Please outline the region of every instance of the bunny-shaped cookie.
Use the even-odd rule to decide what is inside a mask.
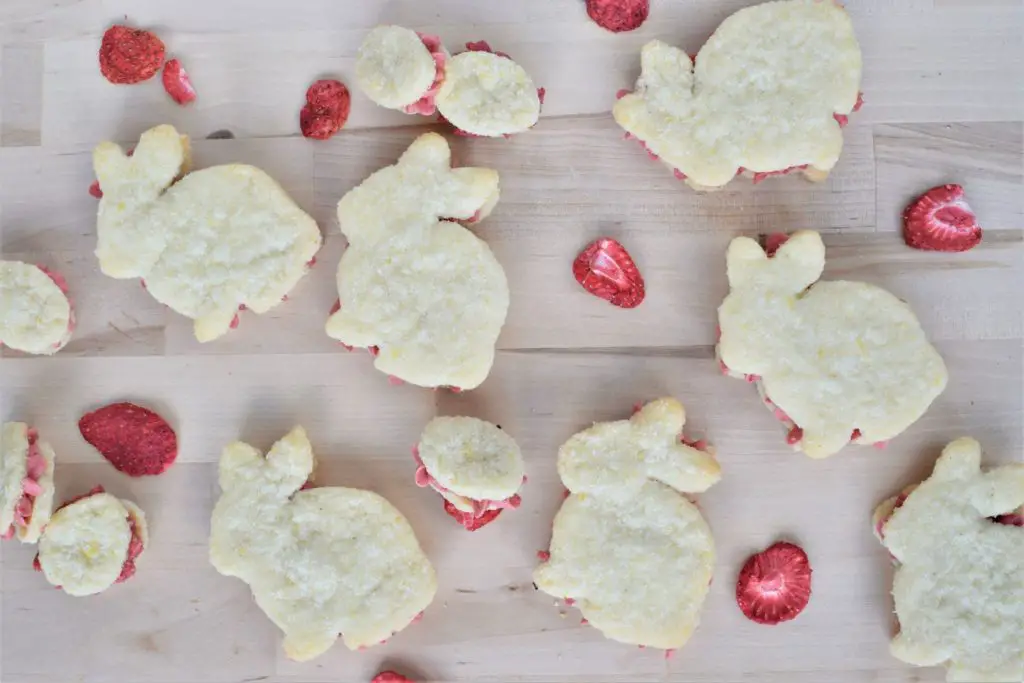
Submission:
[[[949,681],[979,682],[983,681],[1020,682],[1024,674],[1024,528],[1003,518],[1024,505],[1024,464],[1016,463],[981,472],[981,447],[977,441],[967,436],[948,443],[935,465],[932,475],[917,487],[883,504],[875,515],[878,535],[897,563],[892,589],[900,630],[891,643],[892,654],[900,660],[920,666],[947,665]]]
[[[554,521],[549,558],[533,572],[536,586],[553,596],[574,600],[589,623],[616,641],[673,650],[685,644],[698,624],[700,610],[707,593],[715,559],[713,537],[699,510],[681,494],[705,491],[720,479],[720,468],[712,454],[681,442],[681,431],[686,418],[683,407],[676,399],[664,398],[647,404],[627,420],[599,423],[571,437],[558,451],[558,472],[569,493]]]
[[[771,257],[752,239],[740,236],[729,243],[727,269],[731,291],[719,308],[720,338],[717,352],[725,370],[756,382],[765,401],[790,429],[789,442],[812,458],[824,458],[837,452],[849,442],[880,443],[897,436],[917,420],[946,386],[948,374],[941,358],[929,342],[909,306],[885,290],[871,284],[847,281],[818,281],[825,265],[825,247],[818,232],[802,231],[793,234]]]
[[[337,275],[340,309],[327,320],[326,334],[349,346],[376,348],[376,369],[419,386],[473,389],[486,378],[493,362],[494,347],[508,310],[509,294],[505,273],[486,243],[451,218],[474,223],[485,217],[498,201],[498,172],[487,168],[452,168],[449,145],[439,134],[427,133],[416,139],[395,165],[380,169],[343,197],[338,206],[339,223],[350,244],[339,262]]]
[[[693,61],[685,52],[655,39],[645,45],[641,54],[641,74],[634,92],[623,95],[612,108],[617,123],[696,189],[721,188],[743,170],[761,177],[801,169],[814,180],[823,179],[838,161],[843,143],[841,128],[848,114],[858,106],[861,75],[861,53],[848,15],[837,2],[814,0],[789,0],[748,7],[730,16],[716,30]]]
[[[256,167],[239,164],[217,166],[186,174],[190,165],[188,139],[167,124],[145,131],[131,157],[113,142],[103,142],[93,151],[94,168],[103,191],[98,211],[98,245],[96,251],[102,272],[117,279],[141,277],[152,297],[193,320],[196,339],[205,342],[221,336],[237,323],[236,313],[243,307],[262,314],[277,305],[300,280],[323,241],[315,221],[298,207],[272,178]]]
[[[314,468],[314,456],[305,431],[298,426],[274,445],[266,457],[250,445],[238,441],[225,447],[220,462],[220,484],[223,492],[213,512],[209,559],[223,575],[238,577],[250,585],[257,604],[285,634],[284,646],[287,656],[299,661],[311,659],[325,652],[340,635],[350,650],[375,645],[413,622],[432,600],[436,590],[436,575],[405,518],[384,498],[372,492],[341,487],[303,488]]]

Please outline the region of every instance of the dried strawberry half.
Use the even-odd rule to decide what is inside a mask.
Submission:
[[[371,683],[415,683],[415,682],[393,671],[385,671],[380,673],[372,679]]]
[[[148,31],[137,29],[122,25],[113,25],[103,35],[99,55],[99,63],[101,72],[108,81],[115,84],[136,84],[154,77],[164,63],[165,51],[164,43],[154,34]]]
[[[467,531],[475,531],[495,520],[502,513],[502,508],[488,510],[478,517],[474,517],[471,513],[466,513],[459,510],[451,503],[446,499],[444,499],[444,508],[446,513],[460,523]]]
[[[79,429],[84,439],[95,448],[118,470],[132,477],[160,474],[173,464],[177,456],[177,440],[174,431],[164,419],[151,410],[126,402],[109,405],[87,414],[79,420]]]
[[[612,32],[622,32],[631,31],[639,28],[648,17],[650,6],[649,0],[586,0],[586,10],[590,18],[601,27]]]
[[[170,59],[164,66],[162,76],[163,85],[166,91],[177,104],[186,105],[196,100],[196,92],[186,71],[178,59]]]
[[[306,95],[306,103],[300,112],[300,127],[304,137],[321,140],[329,139],[343,127],[349,117],[351,102],[351,98],[348,88],[340,81],[328,79],[315,81],[308,89]]]
[[[610,238],[601,238],[591,243],[578,255],[573,264],[573,272],[575,279],[589,292],[621,308],[634,308],[642,302],[645,296],[645,288],[644,281],[632,258],[619,242]]]
[[[953,252],[967,251],[982,241],[982,232],[975,215],[964,198],[964,190],[960,185],[949,184],[932,188],[919,197],[903,211],[904,238],[907,245],[913,248],[930,251]]]
[[[760,624],[773,625],[794,619],[808,604],[811,593],[811,569],[807,555],[799,546],[788,542],[778,542],[763,551],[749,557],[739,574],[736,590],[736,599],[739,607],[746,617]]]

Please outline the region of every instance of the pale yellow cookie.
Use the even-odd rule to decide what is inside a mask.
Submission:
[[[408,626],[432,600],[436,590],[436,576],[405,517],[382,497],[369,491],[337,487],[300,489],[314,470],[314,455],[304,430],[298,426],[274,445],[266,457],[250,445],[238,441],[225,447],[219,464],[222,494],[213,511],[210,550],[211,563],[222,575],[238,577],[249,584],[258,605],[284,633],[284,650],[290,658],[303,662],[324,653],[340,635],[349,649],[373,646]]]
[[[467,51],[450,58],[446,67],[444,80],[436,99],[438,110],[448,121],[461,130],[478,136],[497,137],[523,132],[537,123],[541,105],[536,86],[527,72],[510,58],[483,51]]]
[[[369,32],[358,50],[355,71],[355,83],[373,101],[381,106],[400,110],[413,104],[426,95],[435,79],[437,68],[434,58],[421,37],[414,31],[398,26],[387,25],[376,27]]]
[[[17,261],[0,261],[0,344],[31,354],[48,355],[55,353],[65,346],[71,337],[74,319],[71,304],[66,294],[50,275],[38,266]]]
[[[728,17],[702,47],[694,63],[686,53],[657,39],[644,45],[641,55],[641,74],[634,91],[617,100],[612,111],[616,122],[672,168],[679,170],[698,189],[722,187],[742,169],[764,173],[807,165],[807,172],[819,180],[834,167],[842,151],[843,137],[836,115],[846,116],[857,106],[861,77],[861,53],[847,12],[836,2],[818,0],[788,0],[747,7]]]
[[[22,422],[4,423],[0,435],[0,519],[0,533],[7,537],[15,536],[24,543],[35,543],[50,519],[53,507],[55,454],[50,445],[38,439],[38,434]]]
[[[904,498],[898,506],[890,499],[879,509],[881,540],[897,563],[892,589],[900,630],[891,643],[891,653],[902,661],[920,666],[945,665],[949,682],[1020,682],[1024,674],[1024,527],[994,519],[1024,507],[1024,464],[1018,463],[981,471],[981,446],[972,438],[964,437],[947,444],[928,479],[904,492]]]
[[[436,417],[424,428],[417,446],[417,453],[423,473],[417,472],[417,483],[425,481],[462,512],[475,512],[474,501],[492,503],[504,501],[513,497],[520,489],[524,480],[524,464],[519,446],[509,434],[490,422],[467,416]]]
[[[452,169],[450,149],[443,137],[429,132],[416,139],[395,165],[378,170],[341,199],[338,206],[338,220],[349,244],[338,265],[337,282],[341,308],[327,320],[326,334],[352,347],[377,347],[376,369],[418,386],[475,389],[487,376],[493,363],[495,343],[508,313],[509,293],[505,273],[486,243],[457,222],[440,219],[481,220],[498,199],[498,173],[491,169],[467,167]]]
[[[114,278],[142,278],[152,297],[194,321],[195,338],[204,342],[220,337],[230,329],[241,305],[256,313],[265,313],[280,303],[306,272],[322,241],[317,224],[292,201],[282,188],[261,169],[241,164],[221,165],[193,172],[174,182],[189,167],[189,140],[167,124],[144,132],[131,158],[116,144],[103,142],[94,151],[94,168],[104,194],[98,209],[98,245],[96,251],[102,272]]]
[[[666,398],[648,403],[629,420],[596,424],[570,438],[558,451],[558,472],[570,494],[555,517],[549,559],[534,571],[534,581],[540,589],[556,597],[573,599],[589,623],[611,639],[633,644],[668,649],[682,648],[698,625],[701,607],[707,594],[716,556],[711,531],[696,507],[681,494],[705,491],[720,479],[720,467],[712,454],[684,444],[680,439],[686,413],[676,399]]]
[[[739,236],[730,243],[726,257],[730,292],[719,308],[720,339],[717,354],[730,373],[755,378],[780,419],[801,431],[790,431],[792,445],[814,459],[835,454],[855,437],[858,443],[887,442],[917,421],[946,386],[948,377],[944,362],[927,338],[909,306],[889,292],[871,284],[847,281],[818,281],[825,265],[825,247],[818,232],[804,231],[793,233],[771,258],[753,239]]]
[[[118,581],[129,555],[129,547],[133,536],[129,519],[133,516],[140,539],[148,539],[145,517],[137,506],[127,504],[109,493],[97,492],[71,503],[54,512],[39,541],[38,561],[46,580],[73,596],[85,596],[100,593]]]

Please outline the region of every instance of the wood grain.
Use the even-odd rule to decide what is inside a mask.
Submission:
[[[424,681],[787,683],[941,682],[942,670],[907,668],[888,654],[891,619],[889,560],[870,532],[870,511],[884,497],[927,474],[942,444],[967,433],[982,441],[989,463],[1019,461],[1024,450],[1024,315],[1020,301],[1024,285],[1024,3],[1014,0],[866,0],[848,3],[864,53],[865,108],[850,119],[842,161],[824,184],[788,177],[697,195],[623,137],[608,113],[615,92],[637,77],[639,47],[654,36],[695,51],[724,17],[752,0],[655,0],[650,21],[633,34],[611,35],[590,24],[578,0],[398,0],[214,3],[204,0],[7,0],[0,4],[0,253],[54,267],[68,277],[79,315],[76,337],[57,357],[40,359],[0,350],[0,418],[31,420],[57,450],[59,499],[100,484],[143,505],[154,537],[134,580],[91,599],[73,599],[49,587],[31,568],[33,548],[7,543],[0,546],[0,678],[4,683],[367,682],[382,668],[397,668]],[[372,105],[356,91],[348,129],[325,144],[299,136],[296,115],[309,82],[324,75],[351,81],[354,53],[366,29],[383,21],[441,34],[450,46],[481,37],[516,57],[548,91],[542,120],[534,130],[510,140],[451,140],[458,164],[491,166],[501,173],[502,201],[476,232],[491,245],[508,274],[513,299],[492,375],[478,390],[459,395],[389,384],[363,352],[346,353],[322,332],[335,292],[334,271],[345,244],[334,215],[338,199],[371,172],[391,162],[428,125]],[[855,447],[820,463],[790,452],[781,429],[746,383],[721,377],[713,357],[716,309],[725,293],[724,250],[732,236],[802,229],[822,230],[828,250],[827,278],[866,280],[908,300],[949,365],[950,386],[921,420],[885,450]],[[530,575],[562,495],[553,457],[565,438],[594,421],[625,417],[635,402],[674,394],[688,407],[687,434],[712,440],[725,475],[699,502],[715,533],[718,556],[714,583],[695,639],[672,659],[606,641],[572,610],[533,590]],[[277,632],[238,581],[219,576],[206,561],[209,514],[218,494],[215,466],[224,444],[240,438],[264,449],[295,423],[307,427],[319,458],[318,483],[369,488],[384,494],[407,515],[439,572],[440,590],[423,623],[364,653],[336,647],[311,664],[286,661]],[[132,145],[143,130],[168,121],[193,137],[197,167],[237,160],[267,169],[321,225],[327,239],[316,266],[285,303],[266,316],[242,315],[240,329],[211,345],[195,343],[189,322],[156,304],[136,282],[107,279],[96,268],[91,148],[105,138]],[[442,511],[439,498],[415,487],[409,450],[425,423],[436,414],[473,414],[502,424],[523,446],[529,477],[523,508],[475,534],[463,533]],[[117,399],[153,405],[175,424],[181,443],[180,462],[159,480],[132,481],[113,471],[77,434],[81,413]],[[733,604],[733,580],[744,557],[781,536],[801,542],[814,563],[814,598],[801,619],[771,630],[746,621]],[[155,28],[191,72],[200,97],[190,108],[174,107],[157,82],[117,88],[102,80],[94,61],[100,34],[126,15],[135,24]],[[904,247],[899,212],[921,191],[944,182],[960,182],[987,233],[982,245],[967,254],[921,253]],[[570,260],[591,240],[605,234],[623,241],[645,275],[649,297],[639,309],[622,311],[584,293],[570,276]],[[235,140],[203,139],[227,128]]]

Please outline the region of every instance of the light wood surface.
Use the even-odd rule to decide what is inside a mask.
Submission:
[[[843,158],[827,183],[815,186],[793,176],[698,196],[621,137],[608,112],[615,92],[636,78],[640,45],[656,36],[694,52],[722,19],[749,0],[653,0],[652,17],[640,31],[615,37],[589,23],[579,0],[221,0],[3,0],[0,7],[0,240],[3,256],[44,263],[67,275],[81,323],[73,342],[53,359],[0,354],[0,418],[32,421],[57,450],[59,499],[100,485],[137,501],[149,514],[152,538],[134,579],[95,598],[73,599],[50,587],[31,568],[33,548],[3,543],[0,678],[4,683],[366,682],[381,668],[395,667],[424,681],[689,681],[705,683],[888,683],[944,680],[940,669],[909,669],[887,654],[892,627],[888,558],[870,534],[870,513],[879,500],[926,475],[942,444],[965,433],[980,439],[992,464],[1022,458],[1022,384],[1024,13],[1020,0],[852,0],[848,3],[863,50],[865,107],[850,120]],[[439,33],[449,46],[480,37],[517,58],[548,91],[543,119],[534,130],[510,140],[453,140],[459,162],[492,166],[501,172],[502,201],[479,230],[508,272],[513,300],[493,373],[480,389],[461,395],[390,385],[363,353],[345,354],[321,330],[335,294],[333,273],[344,244],[333,215],[337,200],[368,173],[391,162],[421,130],[412,118],[373,106],[356,91],[348,128],[328,143],[305,140],[296,127],[306,85],[322,75],[351,80],[355,50],[367,28],[383,21]],[[853,448],[820,463],[789,451],[780,428],[747,384],[721,377],[713,358],[716,308],[725,292],[724,249],[731,236],[797,228],[821,229],[829,249],[826,276],[871,281],[909,301],[948,362],[951,385],[922,420],[885,450]],[[593,421],[625,417],[635,401],[677,395],[689,409],[688,431],[716,444],[725,477],[699,501],[715,533],[720,557],[698,634],[674,658],[609,642],[531,586],[531,571],[561,499],[554,454],[566,437]],[[215,463],[224,444],[240,437],[264,449],[296,422],[306,426],[320,458],[319,483],[370,488],[385,495],[408,516],[438,571],[440,590],[422,623],[363,653],[339,646],[309,664],[284,659],[278,634],[239,581],[219,576],[207,562],[208,517],[218,493]],[[131,144],[144,129],[165,121],[194,137],[198,167],[229,161],[253,162],[268,171],[319,221],[327,238],[317,266],[283,305],[265,317],[243,314],[240,329],[211,345],[194,342],[190,323],[156,304],[136,283],[100,276],[93,256],[96,201],[89,196],[91,146],[106,138]],[[528,460],[524,507],[475,534],[464,533],[443,513],[439,497],[415,487],[409,448],[430,416],[462,413],[495,420],[517,438]],[[173,421],[180,436],[180,461],[159,479],[131,480],[114,471],[78,436],[76,419],[89,408],[125,398],[154,406]],[[734,578],[745,556],[782,536],[798,540],[814,566],[814,598],[798,620],[772,629],[746,621],[734,604]],[[113,87],[95,65],[99,36],[126,14],[133,23],[156,30],[191,72],[200,97],[193,107],[175,107],[156,80],[136,87]],[[970,254],[911,252],[900,240],[899,212],[913,195],[942,182],[961,182],[987,233]],[[623,240],[647,279],[648,298],[639,309],[624,312],[584,293],[571,277],[570,263],[582,245],[605,233]],[[203,140],[218,128],[234,131],[235,140]]]

